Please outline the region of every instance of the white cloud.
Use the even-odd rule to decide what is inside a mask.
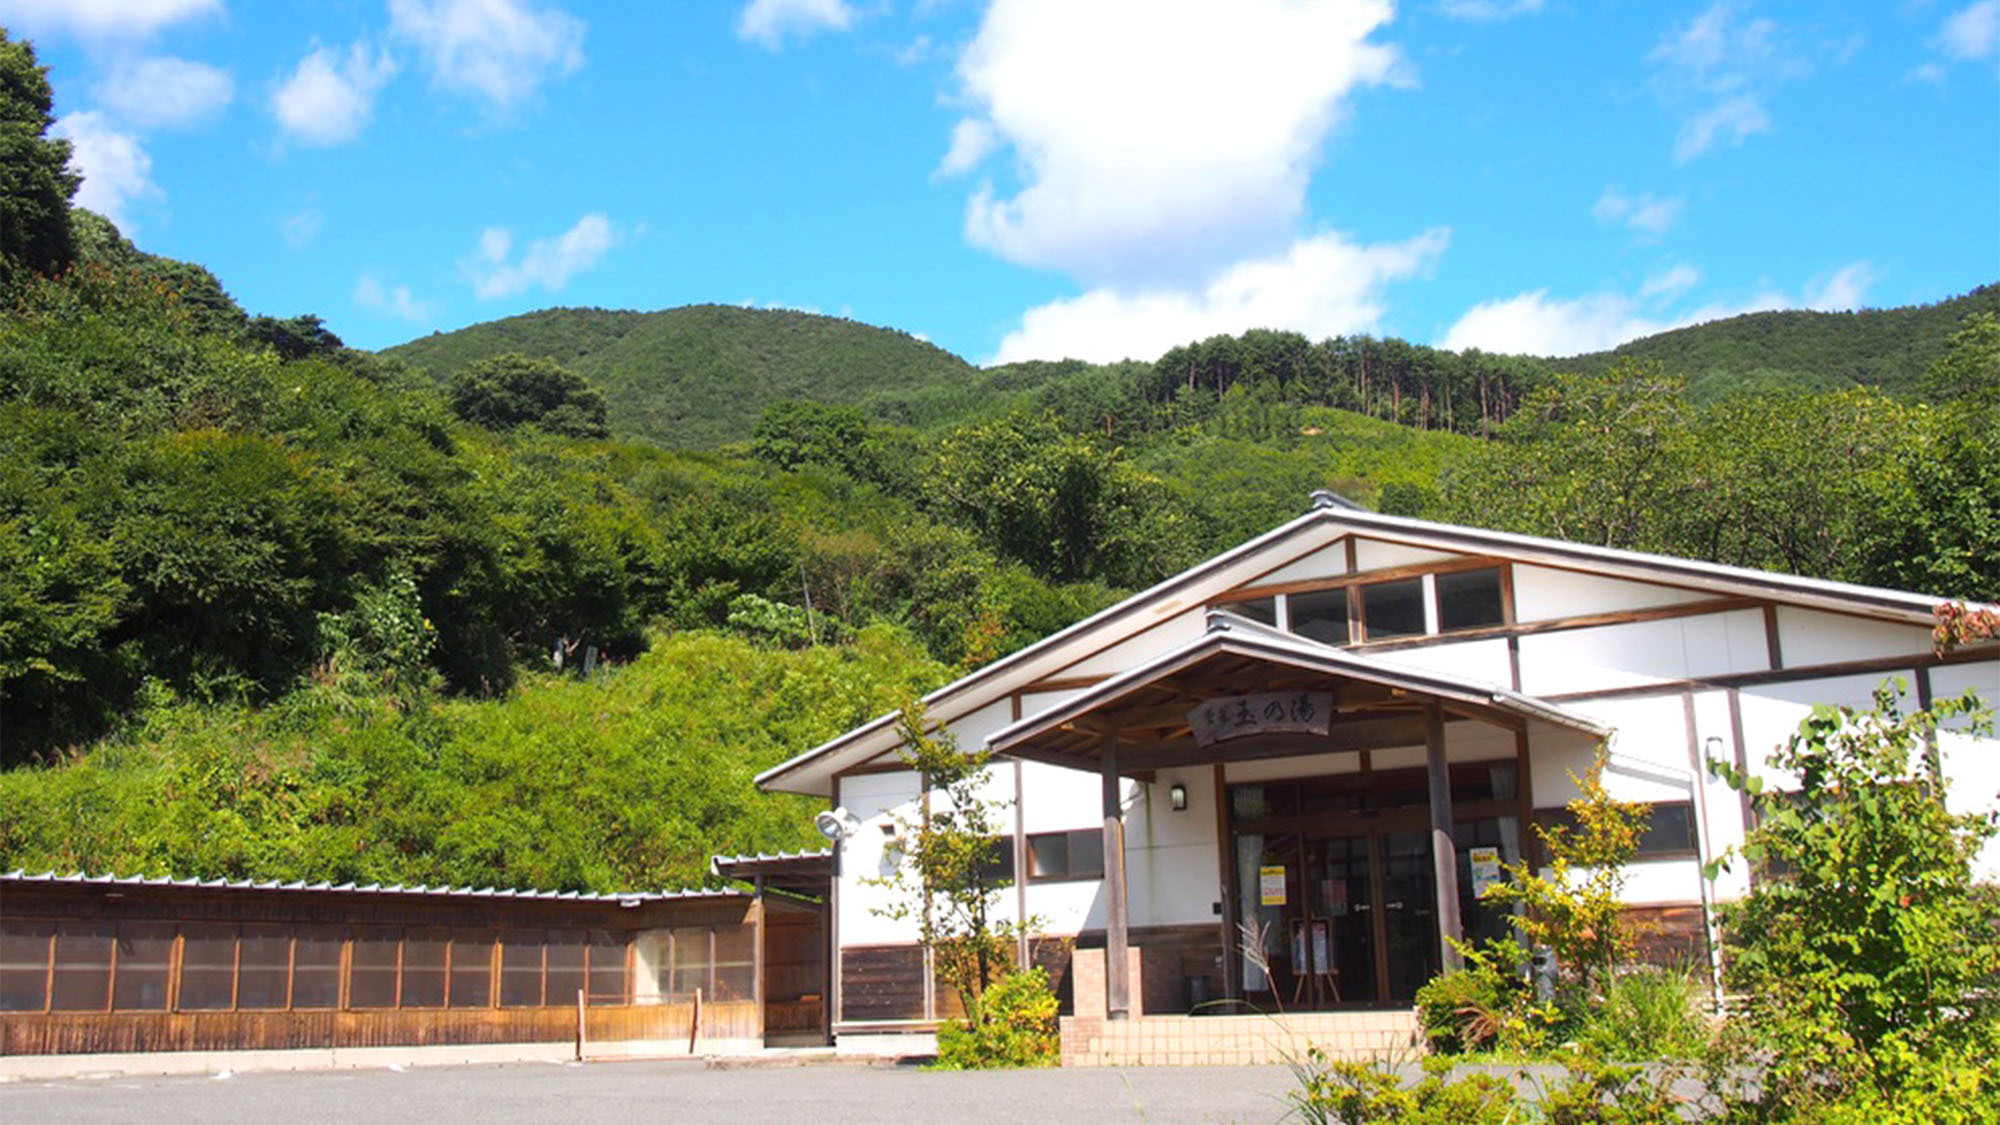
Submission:
[[[1658,240],[1677,221],[1684,202],[1681,198],[1659,199],[1648,192],[1635,197],[1628,196],[1616,185],[1607,188],[1593,206],[1592,214],[1600,223],[1625,226],[1645,240]]]
[[[505,110],[528,98],[544,83],[577,70],[583,62],[584,23],[563,10],[537,7],[532,0],[390,0],[391,35],[416,47],[425,60],[436,86],[484,98],[497,110]]]
[[[1648,277],[1639,292],[1640,298],[1674,297],[1691,289],[1700,281],[1700,273],[1691,265],[1681,264]]]
[[[1783,43],[1780,26],[1769,18],[1742,19],[1733,0],[1718,0],[1687,24],[1666,36],[1647,57],[1653,69],[1650,85],[1662,105],[1682,117],[1674,148],[1675,160],[1688,161],[1722,144],[1739,145],[1750,136],[1771,131],[1774,124],[1766,101],[1780,84],[1810,74],[1811,66]],[[1851,51],[1851,42],[1839,50]]]
[[[941,177],[952,177],[963,173],[978,165],[997,147],[998,140],[991,125],[983,119],[965,118],[955,124],[949,149],[935,173]]]
[[[357,282],[353,295],[353,303],[364,310],[416,324],[428,324],[432,314],[429,304],[416,299],[407,285],[387,286],[372,274],[363,274]]]
[[[1443,14],[1453,18],[1475,21],[1487,22],[1537,13],[1544,7],[1544,0],[1440,0],[1438,7]]]
[[[234,81],[226,71],[200,63],[173,57],[156,57],[121,66],[93,88],[96,100],[127,122],[142,127],[166,127],[192,125],[215,116],[232,101],[235,93]]]
[[[1750,136],[1771,132],[1772,120],[1761,99],[1753,95],[1745,94],[1730,98],[1686,120],[1676,137],[1674,156],[1677,161],[1687,161],[1713,148],[1718,140],[1726,140],[1731,146],[1738,146]]]
[[[1960,61],[1981,59],[2000,51],[2000,0],[1981,0],[1947,17],[1934,42],[1937,48],[1949,58]]]
[[[151,159],[134,136],[116,129],[101,111],[84,111],[65,115],[53,125],[51,132],[72,142],[71,166],[84,177],[73,201],[78,205],[106,215],[128,236],[135,230],[128,207],[136,201],[162,194],[151,178]]]
[[[768,49],[777,50],[787,34],[803,38],[820,31],[845,31],[852,23],[854,11],[844,0],[751,0],[741,14],[737,27],[738,37],[758,43]]]
[[[1880,277],[1879,272],[1867,261],[1857,261],[1840,268],[1824,279],[1809,283],[1806,288],[1803,303],[1806,308],[1821,311],[1849,311],[1861,308],[1867,292]]]
[[[573,227],[556,237],[533,240],[517,261],[512,261],[513,235],[507,228],[493,227],[482,232],[477,253],[469,266],[475,293],[481,300],[511,296],[536,286],[551,292],[560,290],[572,276],[594,267],[619,239],[618,233],[603,213],[586,214]]]
[[[1713,302],[1689,309],[1674,309],[1674,300],[1688,291],[1699,277],[1691,267],[1679,266],[1647,280],[1636,295],[1608,291],[1574,298],[1551,298],[1546,288],[1477,305],[1452,326],[1438,346],[1456,351],[1476,347],[1489,352],[1551,356],[1563,356],[1607,350],[1627,341],[1684,326],[1753,312],[1787,308],[1803,308],[1828,311],[1858,307],[1866,290],[1877,277],[1875,269],[1867,263],[1855,261],[1806,286],[1799,296],[1765,290],[1739,302]]]
[[[286,244],[294,249],[303,248],[315,240],[323,226],[324,218],[323,212],[316,208],[308,208],[284,218],[280,224],[280,232]]]
[[[969,201],[965,227],[969,241],[1015,263],[1065,270],[1092,285],[1190,287],[1229,262],[1282,249],[1302,214],[1307,180],[1347,95],[1359,86],[1403,79],[1399,52],[1368,38],[1392,16],[1390,0],[1248,0],[1206,5],[1135,0],[1080,4],[1065,0],[995,0],[957,66],[962,103],[1017,155],[1022,185],[1011,195],[982,184]]]
[[[223,10],[222,0],[8,0],[5,18],[19,29],[38,33],[66,32],[88,40],[140,40],[172,24]]]
[[[1069,358],[1107,362],[1129,357],[1151,359],[1189,340],[1261,327],[1295,330],[1316,337],[1353,333],[1376,325],[1384,312],[1384,290],[1389,283],[1421,274],[1440,256],[1449,240],[1448,230],[1434,229],[1402,243],[1361,246],[1334,232],[1298,240],[1281,254],[1231,265],[1194,290],[1098,288],[1027,311],[1019,327],[1004,338],[993,362]]]
[[[365,129],[372,111],[374,95],[395,71],[391,59],[357,43],[344,54],[335,48],[321,47],[306,56],[273,96],[272,109],[285,133],[302,143],[325,146],[353,141]]]

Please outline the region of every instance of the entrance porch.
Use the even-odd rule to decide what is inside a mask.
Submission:
[[[1530,752],[1544,745],[1572,758],[1608,732],[1584,716],[1504,689],[1337,649],[1216,611],[1203,637],[991,735],[986,745],[1006,756],[1097,773],[1102,780],[1103,948],[1097,964],[1123,967],[1133,962],[1126,819],[1131,798],[1179,811],[1188,807],[1186,778],[1195,777],[1214,821],[1215,867],[1201,872],[1144,864],[1151,886],[1213,878],[1220,981],[1185,979],[1192,1015],[1242,1014],[1254,1021],[1311,1012],[1380,1013],[1402,1028],[1418,986],[1459,959],[1451,940],[1505,932],[1505,919],[1480,903],[1477,893],[1508,862],[1522,858],[1532,806]],[[1138,982],[1128,970],[1074,976],[1077,1019],[1086,1025],[1100,987],[1105,1025],[1138,1017]],[[1123,1043],[1139,1032],[1105,1031],[1106,1043]]]

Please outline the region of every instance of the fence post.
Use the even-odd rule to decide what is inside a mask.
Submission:
[[[584,989],[579,989],[577,993],[577,1018],[575,1042],[576,1046],[575,1058],[578,1063],[584,1061],[586,1045],[586,993]]]
[[[694,991],[689,1044],[690,1056],[698,1055],[698,1046],[701,1034],[703,998],[701,989],[697,987]]]

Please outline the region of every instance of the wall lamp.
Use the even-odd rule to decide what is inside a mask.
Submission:
[[[1183,784],[1177,782],[1171,785],[1169,792],[1169,799],[1170,807],[1174,812],[1186,811],[1188,804],[1187,787]]]

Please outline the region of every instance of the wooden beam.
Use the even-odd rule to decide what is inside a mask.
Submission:
[[[1129,923],[1126,896],[1121,780],[1119,771],[1118,736],[1114,732],[1104,737],[1101,770],[1103,801],[1103,859],[1105,867],[1106,928],[1105,979],[1108,1019],[1125,1020],[1130,1014],[1129,983],[1127,972]]]
[[[1463,959],[1454,943],[1464,938],[1460,911],[1450,783],[1446,755],[1443,712],[1434,704],[1426,713],[1426,756],[1439,937],[1444,969],[1448,972],[1462,968]]]

